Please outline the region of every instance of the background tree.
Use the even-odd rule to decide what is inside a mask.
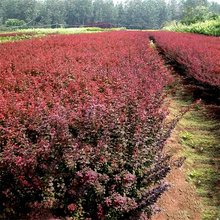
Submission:
[[[116,10],[115,8],[116,20],[116,25],[119,26],[124,26],[126,22],[126,14],[125,9],[122,3],[120,3],[115,6]]]
[[[56,27],[59,24],[70,26],[78,26],[97,23],[101,22],[105,23],[109,23],[116,26],[124,26],[128,28],[155,29],[162,27],[165,22],[174,20],[189,24],[201,20],[211,19],[216,14],[220,14],[220,5],[217,3],[210,3],[206,0],[130,0],[115,4],[114,4],[113,0],[36,0],[0,0],[0,25],[5,23],[8,19],[15,19],[24,20],[27,26],[52,26]]]
[[[220,14],[220,4],[219,4],[215,2],[211,2],[209,6],[209,11],[215,14]]]
[[[147,17],[147,12],[145,11],[144,15],[143,12],[143,2],[139,0],[131,0],[125,5],[126,15],[126,21],[125,26],[127,26],[133,28],[143,28],[145,24],[145,13]]]
[[[108,0],[106,1],[107,0],[103,1],[103,21],[105,22],[114,23],[116,22],[116,18],[115,20],[117,14],[115,6],[112,0]]]
[[[60,24],[65,24],[65,18],[66,14],[64,1],[62,0],[55,0],[57,1],[49,0],[44,0],[46,1],[42,4],[39,4],[38,16],[41,18],[38,23],[42,25],[50,26],[55,27],[59,25]],[[37,20],[36,18],[35,21]]]
[[[169,21],[176,20],[180,20],[182,16],[182,7],[183,5],[181,1],[179,0],[169,0],[167,4],[167,18]]]
[[[194,23],[198,21],[203,21],[205,17],[205,15],[207,15],[209,11],[208,8],[208,1],[206,0],[186,0],[184,1],[183,2],[183,16],[182,23],[189,24]]]
[[[33,20],[33,19],[36,15],[36,4],[37,4],[36,0],[1,0],[1,11],[3,11],[3,17],[2,19],[4,23],[7,19],[16,19],[23,20],[27,22],[29,22]]]
[[[74,11],[76,20],[76,24],[80,24],[83,25],[89,23],[91,21],[92,13],[92,1],[90,0],[75,0],[74,3]]]
[[[4,24],[3,23],[4,13],[2,2],[0,0],[0,25]]]

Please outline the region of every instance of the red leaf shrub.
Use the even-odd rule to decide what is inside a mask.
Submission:
[[[1,203],[0,210],[2,218],[21,217],[32,210],[38,211],[48,209],[56,215],[74,217],[78,219],[126,219],[130,218],[137,219],[141,216],[150,214],[152,206],[167,187],[163,180],[169,170],[168,157],[161,154],[162,147],[171,130],[172,125],[164,126],[163,120],[166,115],[161,108],[161,94],[164,86],[171,82],[171,78],[157,52],[149,47],[147,34],[143,32],[112,32],[112,33],[54,36],[14,43],[7,43],[0,46],[0,155]]]
[[[149,35],[155,39],[157,45],[164,53],[167,57],[178,62],[180,64],[187,68],[187,74],[199,81],[206,84],[220,88],[220,39],[216,37],[205,36],[196,34],[183,33],[169,32],[162,31],[158,32],[153,32]]]

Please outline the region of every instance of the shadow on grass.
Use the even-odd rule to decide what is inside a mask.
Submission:
[[[182,129],[182,130],[179,134],[179,140],[183,147],[183,154],[186,156],[187,160],[188,173],[187,180],[194,183],[197,189],[198,193],[203,199],[205,206],[203,214],[203,220],[209,220],[218,219],[220,216],[220,114],[220,107],[218,106],[204,104],[207,102],[202,102],[186,113],[179,123]],[[179,100],[178,100],[181,104],[185,104],[189,103],[189,96],[193,101],[192,94],[190,90],[186,90],[178,93]]]

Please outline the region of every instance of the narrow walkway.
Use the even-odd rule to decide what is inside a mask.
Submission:
[[[169,119],[173,119],[177,115],[184,109],[191,107],[178,123],[166,145],[165,151],[173,155],[172,160],[172,170],[166,179],[171,185],[170,190],[163,195],[158,204],[162,211],[154,216],[151,220],[216,220],[220,219],[220,116],[220,108],[216,106],[207,104],[202,100],[197,103],[193,96],[197,87],[187,84],[183,77],[175,76],[176,82],[173,88],[168,89],[169,94],[164,103],[169,107],[170,112]]]

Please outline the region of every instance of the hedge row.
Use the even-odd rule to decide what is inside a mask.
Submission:
[[[49,36],[44,38],[0,45],[0,197],[0,218],[27,218],[38,219],[45,213],[51,213],[56,216],[67,217],[73,219],[147,219],[152,212],[152,206],[169,185],[162,181],[169,170],[169,158],[161,152],[164,144],[171,131],[173,124],[165,126],[163,122],[166,112],[161,106],[163,88],[173,80],[156,51],[149,46],[147,33],[141,32],[112,32],[110,33]]]

